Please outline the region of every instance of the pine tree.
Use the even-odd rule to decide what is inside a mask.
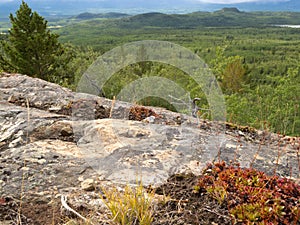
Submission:
[[[0,63],[1,67],[8,70],[8,72],[17,72],[44,79],[49,81],[57,66],[57,56],[61,55],[63,51],[61,45],[58,41],[58,35],[51,33],[49,29],[47,29],[47,21],[36,12],[32,12],[31,8],[23,1],[15,16],[10,13],[10,19],[12,26],[11,30],[9,32],[7,41],[2,41],[1,45],[2,49],[2,54],[0,58]]]

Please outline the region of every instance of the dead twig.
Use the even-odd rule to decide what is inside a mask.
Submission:
[[[70,207],[67,203],[67,196],[61,195],[61,202],[63,207],[67,210],[73,213],[80,218],[86,222],[89,221],[79,213]],[[94,224],[90,222],[90,224],[94,225]]]

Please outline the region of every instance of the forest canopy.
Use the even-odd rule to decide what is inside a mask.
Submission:
[[[205,12],[199,12],[183,15],[170,15],[158,13],[143,14],[130,17],[126,16],[119,18],[97,18],[89,14],[93,19],[84,17],[55,20],[49,22],[30,9],[23,1],[15,16],[10,15],[12,27],[8,35],[1,35],[1,56],[0,70],[11,72],[18,72],[42,78],[65,86],[75,90],[77,84],[84,72],[98,56],[114,48],[130,42],[144,40],[158,40],[172,42],[188,48],[206,62],[215,75],[224,94],[226,100],[227,114],[227,121],[238,124],[251,126],[287,135],[300,135],[300,63],[300,29],[275,26],[274,25],[287,23],[296,24],[300,17],[300,13],[276,12],[258,12],[248,13],[230,8],[211,13]],[[200,87],[182,71],[171,66],[152,62],[144,62],[128,66],[117,72],[105,85],[103,89],[106,97],[112,98],[117,95],[124,86],[137,79],[150,76],[159,76],[171,79],[190,92],[191,98],[200,97],[204,100],[197,105],[201,108],[210,108]],[[158,98],[146,98],[139,103],[166,107],[174,110],[173,106]],[[25,22],[27,29],[24,35],[21,31]],[[61,27],[54,30],[49,30],[49,25]]]

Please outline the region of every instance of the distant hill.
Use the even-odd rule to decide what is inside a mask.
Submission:
[[[109,29],[112,28],[121,30],[124,29],[157,28],[192,29],[202,27],[260,27],[278,25],[300,25],[300,12],[276,12],[266,11],[248,12],[242,11],[234,7],[226,8],[212,12],[204,12],[202,11],[185,14],[167,14],[156,12],[145,13],[132,16],[122,13],[101,13],[97,14],[89,13],[83,13],[76,16],[72,17],[82,21],[82,27],[85,21],[89,24],[94,24],[95,30],[98,26]],[[99,18],[107,18],[107,20],[102,21],[96,20]]]
[[[161,13],[153,12],[154,13],[149,13],[141,14],[124,19],[120,21],[120,25],[122,26],[122,25],[126,27],[129,26],[129,28],[135,28],[143,26],[144,27],[149,27],[147,26],[156,27],[172,27],[177,26],[177,25],[182,23],[182,22],[178,16],[179,15],[170,15]]]
[[[147,13],[134,16],[127,18],[120,19],[117,23],[120,28],[127,28],[152,27],[186,28],[209,27],[230,27],[232,26],[249,27],[266,26],[278,24],[288,24],[299,25],[300,21],[300,12],[243,12],[236,8],[224,8],[214,12],[197,12],[186,14],[172,14],[172,15],[160,13]]]
[[[73,17],[72,18],[84,20],[99,18],[120,18],[127,17],[130,15],[123,13],[110,12],[108,13],[93,13],[85,12]]]
[[[227,8],[229,7],[226,7],[222,8],[223,9],[216,11],[219,12],[228,12],[231,13],[229,12],[234,13],[240,13],[241,12],[238,8],[234,7],[231,7]]]

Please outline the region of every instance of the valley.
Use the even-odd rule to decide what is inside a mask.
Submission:
[[[89,48],[90,56],[86,55],[85,50],[80,50],[84,57],[91,63],[98,56],[115,48],[134,41],[151,40],[165,41],[177,44],[186,48],[198,55],[211,69],[217,78],[225,96],[227,107],[227,121],[291,135],[300,135],[299,87],[300,79],[299,61],[300,57],[300,31],[297,27],[300,20],[300,12],[243,12],[236,8],[224,8],[214,12],[197,12],[186,14],[176,14],[148,13],[131,16],[120,13],[83,13],[76,16],[49,19],[48,25],[54,33],[58,34],[61,43],[70,44],[82,48]],[[205,97],[199,88],[194,87],[182,72],[166,65],[148,62],[148,64],[138,64],[132,67],[125,68],[114,76],[105,87],[107,97],[113,98],[122,88],[127,83],[141,77],[158,75],[182,84],[182,87],[190,89],[191,98],[198,97]],[[164,102],[147,99],[147,104],[166,107]],[[80,73],[74,75],[77,81],[88,66],[87,64],[80,68]],[[0,22],[1,32],[5,32],[8,22]],[[205,100],[200,107],[207,108],[208,104]],[[76,82],[71,85],[72,90],[76,86]]]

